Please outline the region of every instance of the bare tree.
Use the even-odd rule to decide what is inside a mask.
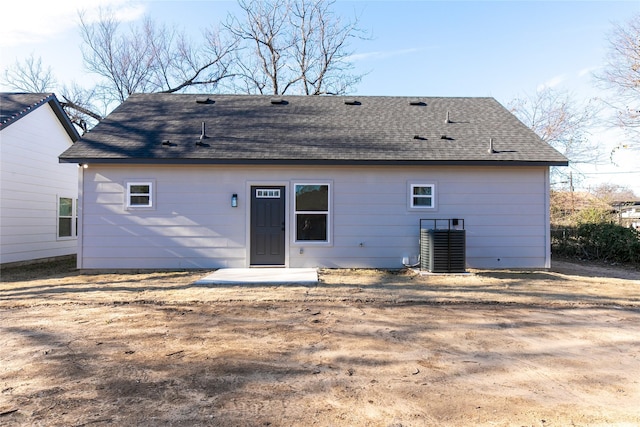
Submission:
[[[43,68],[41,57],[35,58],[33,53],[22,62],[18,61],[11,67],[4,71],[4,80],[6,84],[19,91],[34,93],[52,92],[57,83],[52,71],[51,67]]]
[[[91,23],[83,12],[79,12],[79,28],[83,41],[82,54],[86,70],[99,78],[93,88],[84,88],[74,83],[64,85],[59,91],[62,105],[73,122],[83,132],[99,121],[115,106],[135,92],[183,92],[197,87],[215,92],[226,79],[234,78],[231,86],[236,92],[281,94],[294,91],[303,94],[345,93],[362,78],[351,73],[353,68],[349,61],[348,39],[363,34],[357,27],[357,20],[345,23],[331,11],[333,0],[238,0],[244,14],[242,22],[234,16],[229,16],[222,30],[213,26],[203,33],[203,40],[195,44],[182,32],[160,25],[147,18],[139,25],[123,26],[109,9],[100,9],[98,20]],[[56,83],[50,68],[45,70],[40,59],[32,57],[5,72],[5,81],[18,89],[30,92],[52,92]]]
[[[122,102],[131,94],[137,92],[177,92],[196,86],[214,90],[221,81],[229,76],[230,62],[237,45],[234,39],[222,40],[216,31],[211,30],[205,34],[205,43],[200,46],[193,45],[183,33],[158,25],[147,17],[140,27],[131,26],[128,31],[120,31],[120,24],[110,11],[101,10],[98,22],[90,23],[80,13],[80,29],[84,44],[82,51],[86,69],[102,78],[97,90],[106,97],[110,96],[114,102]]]
[[[593,141],[589,133],[590,129],[595,123],[597,108],[591,103],[580,109],[569,93],[556,91],[550,88],[546,88],[536,92],[533,96],[515,99],[510,104],[511,111],[526,125],[532,129],[540,138],[555,148],[569,159],[570,166],[587,163],[593,164],[598,162],[600,151],[597,143]],[[558,183],[568,183],[573,180],[572,171],[577,173],[579,178],[581,173],[571,166],[568,171],[563,168],[552,168],[552,180]]]
[[[82,51],[85,68],[100,77],[94,88],[83,88],[74,83],[62,87],[59,91],[63,107],[72,121],[83,132],[102,119],[109,110],[135,92],[180,92],[198,86],[214,91],[222,80],[230,76],[230,69],[234,59],[233,55],[238,43],[234,37],[223,38],[218,30],[213,27],[203,33],[203,41],[199,44],[192,43],[183,33],[158,25],[148,18],[139,26],[122,29],[119,22],[111,11],[102,9],[98,21],[91,23],[79,12],[80,32],[84,43]],[[44,92],[53,91],[56,84],[50,68],[44,69],[40,58],[36,59],[32,56],[5,72],[5,82],[19,90],[30,92]]]
[[[33,54],[22,62],[18,61],[10,68],[5,71],[3,80],[5,84],[18,90],[30,93],[46,93],[56,91],[57,82],[50,67],[44,68],[41,57],[35,58]],[[92,125],[103,118],[103,114],[96,112],[95,104],[96,98],[92,92],[81,88],[73,82],[70,86],[64,85],[58,92],[61,105],[73,124],[77,126],[79,131],[83,133]]]
[[[121,102],[134,92],[146,92],[150,84],[150,77],[153,72],[154,62],[153,52],[146,34],[141,34],[140,30],[133,28],[128,36],[118,34],[119,23],[112,13],[101,10],[99,22],[91,24],[86,20],[83,13],[79,13],[80,23],[80,30],[84,43],[82,52],[85,68],[90,72],[102,77],[102,81],[97,86],[102,93],[111,95],[114,101]]]
[[[607,100],[608,104],[614,107],[616,113],[613,120],[615,125],[621,127],[631,135],[629,141],[616,148],[628,148],[640,151],[640,145],[637,141],[640,134],[640,14],[636,14],[624,25],[620,24],[616,25],[609,38],[609,47],[604,70],[600,73],[595,75],[596,79],[600,85],[612,91],[613,97]]]
[[[353,65],[348,62],[348,57],[354,53],[348,49],[349,39],[353,37],[364,37],[363,31],[359,29],[357,19],[350,22],[343,23],[341,18],[335,15],[331,9],[335,1],[308,1],[302,0],[292,4],[292,24],[298,32],[294,47],[294,58],[299,69],[305,95],[317,95],[329,93],[345,93],[362,80],[362,75],[352,75]]]
[[[64,85],[61,89],[60,93],[62,98],[60,101],[63,108],[70,119],[80,130],[82,134],[99,122],[106,115],[109,104],[108,100],[102,99],[96,94],[94,89],[85,89],[74,82],[69,85]]]
[[[627,187],[619,185],[607,183],[600,184],[590,192],[599,199],[607,203],[611,204],[615,202],[626,201],[631,201],[636,199],[636,195],[634,194],[633,190]]]
[[[345,93],[361,80],[361,76],[352,73],[353,67],[348,58],[352,53],[348,47],[348,39],[363,35],[356,20],[345,23],[331,11],[334,1],[319,0],[238,0],[244,15],[242,20],[230,14],[225,25],[228,31],[243,41],[243,50],[238,52],[237,63],[239,78],[235,80],[236,89],[246,92],[277,95],[292,92],[309,95],[332,93]]]
[[[269,1],[251,0],[239,0],[238,2],[245,15],[243,21],[232,15],[228,16],[225,28],[244,42],[242,51],[238,52],[237,65],[239,71],[241,89],[250,92],[281,94],[285,93],[289,87],[299,79],[292,72],[288,56],[294,43],[293,36],[286,26],[287,18],[290,12],[287,0],[273,0]]]

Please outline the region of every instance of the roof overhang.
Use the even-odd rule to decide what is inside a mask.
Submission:
[[[80,136],[67,114],[65,113],[63,108],[56,96],[52,94],[49,98],[48,102],[52,109],[54,113],[59,120],[62,125],[72,141],[75,142],[79,140]]]
[[[326,159],[200,159],[194,158],[182,159],[144,158],[140,159],[126,158],[64,158],[60,157],[59,163],[95,164],[156,165],[250,165],[301,166],[417,166],[546,166],[568,166],[568,162],[563,162],[504,160],[348,160]]]

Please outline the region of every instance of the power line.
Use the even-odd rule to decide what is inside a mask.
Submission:
[[[630,174],[640,174],[640,171],[620,171],[618,172],[580,172],[581,175],[611,175]]]

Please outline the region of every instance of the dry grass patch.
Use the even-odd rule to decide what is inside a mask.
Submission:
[[[354,270],[321,270],[318,286],[279,285],[197,286],[193,284],[208,272],[161,272],[81,274],[68,264],[28,271],[3,270],[0,286],[0,424],[10,426],[36,425],[271,426],[310,425],[390,426],[527,425],[640,425],[640,382],[632,372],[640,372],[640,282],[633,271],[615,271],[560,262],[550,271],[475,271],[463,276],[422,276],[410,271]]]

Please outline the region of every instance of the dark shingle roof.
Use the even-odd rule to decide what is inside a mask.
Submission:
[[[78,142],[60,156],[62,162],[167,163],[186,163],[341,164],[369,163],[434,164],[491,164],[507,162],[513,164],[567,165],[567,159],[543,141],[493,98],[456,98],[289,96],[274,97],[255,95],[136,94],[131,96]],[[202,122],[205,122],[207,139],[203,139],[204,145],[197,145],[201,132]],[[488,152],[491,137],[495,153]],[[448,111],[450,120],[446,123]]]
[[[0,93],[0,130],[4,129],[44,104],[49,103],[49,104],[65,129],[72,141],[77,141],[80,137],[62,107],[53,93]]]

